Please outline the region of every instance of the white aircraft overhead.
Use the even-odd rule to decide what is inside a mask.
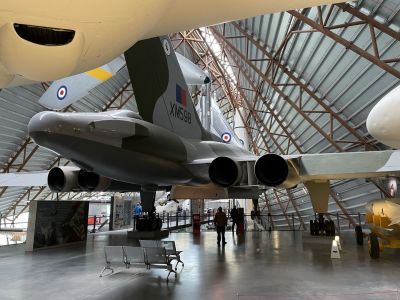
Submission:
[[[39,100],[40,104],[49,109],[56,110],[61,110],[87,96],[91,90],[100,84],[106,81],[116,74],[125,64],[125,60],[123,56],[119,56],[108,64],[90,71],[75,75],[69,77],[54,81]],[[190,85],[201,85],[209,82],[210,80],[207,74],[202,69],[186,58],[178,53],[176,53],[178,61],[183,73],[186,83]]]
[[[398,107],[400,106],[400,86],[397,86],[380,100],[376,105],[371,111],[368,116],[366,123],[367,129],[370,134],[378,140],[383,143],[394,148],[400,148],[400,120]]]
[[[50,81],[85,72],[104,65],[121,54],[139,40],[203,26],[275,12],[324,4],[342,2],[338,0],[285,0],[277,1],[245,0],[206,0],[202,1],[186,0],[120,0],[116,2],[105,0],[87,0],[76,2],[69,0],[52,1],[48,0],[1,0],[0,8],[0,88],[36,81]]]

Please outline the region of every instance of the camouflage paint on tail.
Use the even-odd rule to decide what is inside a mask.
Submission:
[[[144,120],[170,130],[182,137],[190,139],[205,139],[209,136],[205,131],[202,126],[195,110],[190,93],[179,65],[169,37],[164,37],[154,38],[138,42],[124,53],[133,88],[139,112]]]

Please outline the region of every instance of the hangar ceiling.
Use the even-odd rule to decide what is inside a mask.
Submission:
[[[177,50],[212,74],[212,90],[217,95],[218,103],[229,122],[233,123],[235,113],[243,120],[249,137],[249,148],[256,154],[271,152],[280,154],[313,153],[374,150],[386,148],[367,133],[365,123],[367,115],[377,101],[400,82],[400,0],[364,0],[350,3],[318,7],[267,15],[210,27],[170,35]],[[5,89],[0,92],[0,173],[44,170],[56,165],[67,165],[68,161],[47,150],[38,147],[27,137],[27,123],[34,114],[45,109],[37,101],[50,83],[44,83],[29,86]],[[260,207],[263,211],[282,215],[273,222],[276,228],[302,227],[308,220],[301,216],[312,216],[312,211],[308,194],[303,185],[291,190],[268,191],[261,197]],[[330,212],[338,212],[346,216],[348,223],[354,223],[354,218],[349,215],[363,210],[363,206],[367,201],[389,195],[384,181],[345,180],[331,183]],[[99,111],[122,108],[137,110],[127,71],[124,67],[113,78],[91,91],[89,95],[66,109],[70,111]],[[0,213],[11,221],[27,210],[28,201],[55,198],[54,194],[44,187],[17,188],[8,187],[0,189]],[[76,199],[100,196],[95,194],[84,193],[80,194],[66,193],[58,196],[67,199]],[[294,225],[288,218],[292,214],[298,216]]]

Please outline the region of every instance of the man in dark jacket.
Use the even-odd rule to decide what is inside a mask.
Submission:
[[[214,223],[216,227],[218,236],[217,237],[217,243],[219,247],[220,245],[221,239],[222,237],[222,243],[223,247],[226,243],[225,240],[225,228],[227,224],[227,218],[226,214],[222,211],[222,207],[219,207],[217,212],[214,217]]]
[[[230,214],[232,221],[232,232],[234,232],[234,229],[236,223],[236,231],[239,229],[237,228],[238,222],[238,217],[239,217],[237,208],[235,207],[237,206],[233,206],[232,210],[231,210]]]

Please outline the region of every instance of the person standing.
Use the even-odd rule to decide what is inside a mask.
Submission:
[[[222,207],[219,207],[217,212],[214,217],[214,223],[216,227],[217,231],[217,242],[218,246],[220,246],[221,238],[223,247],[226,244],[225,239],[225,228],[227,224],[227,218],[226,214],[222,211]]]
[[[136,229],[137,224],[138,220],[142,213],[142,208],[140,204],[141,203],[137,203],[134,209],[134,229]]]
[[[238,217],[239,219],[238,211],[236,207],[236,206],[235,204],[230,212],[230,216],[232,220],[232,232],[234,232],[234,229],[236,223],[236,232],[238,229]]]

